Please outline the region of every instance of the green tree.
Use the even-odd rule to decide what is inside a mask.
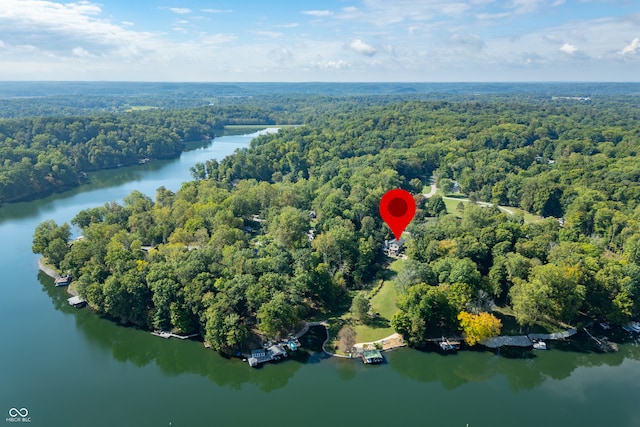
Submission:
[[[370,302],[368,298],[360,291],[353,299],[352,304],[351,311],[355,319],[360,322],[365,323],[369,322],[369,312],[371,308]]]
[[[278,338],[281,332],[287,327],[291,327],[295,321],[295,310],[291,303],[283,292],[277,292],[270,301],[262,304],[257,313],[258,325],[259,331],[269,337]]]
[[[429,215],[434,216],[438,216],[442,214],[446,214],[447,210],[444,201],[440,195],[435,195],[428,199],[426,206],[426,210]]]
[[[66,244],[69,241],[71,234],[69,225],[65,223],[59,227],[54,220],[48,220],[41,223],[36,227],[33,238],[32,251],[35,253],[44,254],[44,252],[52,241],[59,239]]]
[[[544,316],[560,321],[569,322],[577,315],[577,311],[583,303],[586,295],[585,276],[581,270],[575,267],[558,266],[553,264],[547,264],[533,268],[529,280],[517,280],[511,289],[510,294],[515,315],[520,325],[533,324]]]
[[[286,206],[269,222],[269,232],[279,244],[286,248],[292,249],[306,246],[308,244],[306,234],[310,227],[308,214],[294,207]]]
[[[205,340],[211,345],[214,350],[227,354],[232,354],[239,349],[240,345],[248,337],[248,331],[242,320],[240,315],[227,308],[224,308],[222,304],[217,303],[208,308],[205,314]]]

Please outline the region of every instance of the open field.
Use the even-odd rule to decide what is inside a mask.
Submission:
[[[150,106],[146,106],[142,105],[144,106],[132,106],[125,110],[127,112],[137,111],[141,111],[157,109],[160,107]]]
[[[390,323],[393,316],[397,310],[396,301],[397,294],[394,283],[395,275],[401,271],[403,267],[403,260],[395,260],[388,268],[396,274],[384,281],[380,289],[371,299],[371,311],[379,314],[368,325],[359,324],[355,326],[356,336],[356,342],[364,342],[375,341],[387,337],[395,332]]]
[[[465,198],[457,198],[447,197],[442,199],[443,200],[447,209],[448,213],[453,214],[459,218],[463,217],[462,216],[463,212],[459,211],[457,207],[461,201],[465,207],[471,202]],[[523,210],[522,209],[508,206],[499,206],[503,212],[507,213],[507,211],[511,212],[514,214],[523,214],[525,223],[537,222],[542,220],[542,217]]]

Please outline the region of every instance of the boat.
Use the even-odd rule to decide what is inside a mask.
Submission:
[[[460,349],[461,342],[456,340],[450,340],[447,338],[443,337],[441,341],[439,342],[440,348],[444,351],[455,351]]]
[[[633,332],[640,333],[640,323],[638,322],[631,322],[622,328],[629,332]]]
[[[533,344],[533,348],[537,350],[547,350],[547,346],[545,342],[541,340],[537,341],[536,340]]]

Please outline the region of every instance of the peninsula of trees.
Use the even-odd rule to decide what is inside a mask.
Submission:
[[[399,310],[391,323],[414,346],[424,345],[432,324],[455,330],[474,321],[470,313],[487,312],[493,304],[509,308],[522,326],[543,320],[565,325],[587,317],[621,324],[640,313],[640,163],[636,158],[640,138],[640,111],[637,104],[622,96],[575,102],[558,101],[532,102],[523,97],[508,101],[406,101],[356,108],[336,108],[307,121],[307,125],[256,138],[248,148],[218,162],[213,160],[193,168],[194,181],[185,183],[176,194],[160,187],[153,199],[135,191],[120,204],[113,202],[80,212],[71,223],[81,229],[83,238],[70,243],[70,226],[47,221],[35,230],[33,250],[76,279],[80,293],[94,309],[118,321],[140,327],[200,332],[215,349],[232,354],[253,332],[272,337],[291,329],[298,321],[350,306],[352,291],[371,287],[386,263],[382,244],[393,237],[378,215],[378,203],[383,193],[398,186],[414,193],[419,209],[409,231],[406,267],[399,279]],[[439,195],[427,200],[420,193],[433,174],[445,193],[456,183],[469,198],[515,207],[547,218],[525,223],[523,215],[467,204],[462,212],[447,212]]]
[[[216,129],[221,129],[223,124],[206,110],[179,111],[175,110],[149,110],[118,114],[102,114],[78,117],[31,117],[7,119],[0,119],[0,158],[2,162],[0,170],[0,203],[19,200],[77,185],[86,172],[136,163],[145,158],[168,158],[177,156],[184,150],[184,142],[212,138]]]

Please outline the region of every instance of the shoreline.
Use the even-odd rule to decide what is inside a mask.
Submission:
[[[357,354],[368,349],[377,349],[383,352],[389,351],[408,346],[401,334],[395,333],[375,341],[356,343],[352,347],[355,351],[348,355],[343,355],[331,352],[326,349],[326,345],[331,339],[328,320],[322,321],[306,322],[304,327],[294,337],[299,338],[308,332],[310,327],[319,326],[324,326],[326,333],[326,337],[321,346],[322,352],[330,356],[345,359],[354,359],[353,354]],[[489,350],[494,350],[510,346],[512,340],[519,338],[526,338],[528,346],[535,340],[565,340],[578,333],[575,328],[571,328],[562,332],[551,334],[532,334],[521,336],[501,336],[490,338],[479,344]],[[38,259],[38,269],[54,280],[61,277],[59,273],[51,266],[45,262],[44,257]],[[78,292],[69,285],[65,291],[72,296],[78,296]],[[522,345],[515,345],[515,347],[525,347]],[[435,338],[428,341],[439,340]]]
[[[48,276],[55,280],[61,277],[61,276],[53,267],[44,262],[44,257],[40,257],[38,260],[38,266],[39,270]],[[78,296],[78,292],[74,289],[72,289],[71,285],[68,285],[66,291],[69,295],[74,296]]]

